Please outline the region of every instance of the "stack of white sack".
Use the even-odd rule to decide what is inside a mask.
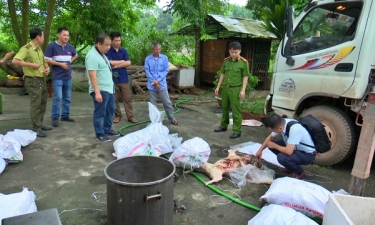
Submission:
[[[142,155],[157,156],[168,153],[173,152],[175,148],[181,144],[182,138],[179,138],[177,134],[169,135],[169,129],[162,124],[162,114],[157,108],[157,107],[150,103],[148,103],[149,111],[149,116],[151,123],[145,128],[128,134],[118,139],[113,143],[116,155],[118,159],[126,157]]]
[[[24,147],[28,145],[36,139],[36,133],[30,130],[24,130],[16,129],[13,131],[11,131],[4,135],[0,135],[0,174],[1,174],[5,167],[6,163],[18,163],[23,161],[23,155],[21,151],[21,147]]]

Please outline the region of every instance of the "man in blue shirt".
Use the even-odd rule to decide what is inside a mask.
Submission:
[[[103,142],[108,142],[112,140],[106,135],[119,136],[119,133],[112,130],[112,122],[115,109],[114,92],[114,84],[112,78],[112,73],[110,63],[108,59],[105,55],[111,47],[111,41],[108,35],[104,34],[99,34],[96,39],[95,46],[92,47],[87,54],[85,60],[86,74],[89,80],[89,94],[92,96],[94,104],[93,123],[96,136],[96,139]]]
[[[114,79],[115,85],[115,100],[116,106],[115,117],[113,121],[114,123],[118,123],[122,119],[121,109],[118,100],[121,94],[123,102],[128,121],[132,123],[137,123],[138,121],[134,118],[133,114],[132,103],[132,90],[128,82],[128,76],[126,68],[131,65],[131,62],[127,50],[121,47],[121,32],[111,32],[110,34],[112,45],[106,55],[109,60],[112,67],[113,73],[117,73],[119,76]]]
[[[272,132],[266,139],[256,154],[256,156],[260,159],[262,155],[262,151],[267,147],[275,154],[277,155],[277,159],[279,163],[285,167],[286,171],[293,172],[293,177],[299,179],[300,179],[304,176],[304,172],[301,165],[306,165],[311,164],[315,161],[316,152],[315,148],[309,146],[315,146],[309,133],[302,125],[298,123],[291,126],[290,125],[289,136],[286,136],[286,128],[288,123],[294,119],[283,119],[280,115],[274,114],[266,119],[265,126]],[[282,136],[282,140],[274,141],[275,137],[281,134]]]
[[[168,57],[160,53],[161,51],[161,44],[158,42],[152,42],[152,54],[148,55],[145,60],[145,69],[146,75],[148,79],[147,87],[149,91],[150,102],[156,106],[157,106],[157,95],[158,93],[162,103],[165,111],[167,115],[169,120],[172,124],[177,125],[178,123],[174,116],[173,109],[171,101],[169,97],[167,84],[166,77],[169,71],[169,66]]]
[[[52,107],[51,114],[52,122],[52,126],[58,127],[58,120],[60,116],[60,103],[62,99],[61,121],[74,122],[74,119],[69,117],[71,101],[72,81],[72,73],[71,64],[77,57],[76,51],[72,45],[68,43],[69,39],[69,32],[67,28],[63,27],[58,28],[58,40],[51,43],[46,47],[45,54],[45,58],[48,64],[52,66],[52,79],[54,94]]]

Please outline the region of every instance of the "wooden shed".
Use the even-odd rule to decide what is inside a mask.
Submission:
[[[249,69],[252,74],[253,75],[258,77],[260,81],[265,81],[267,77],[268,73],[271,45],[271,41],[277,37],[261,27],[262,21],[239,18],[235,18],[212,14],[208,14],[205,23],[205,33],[211,36],[214,39],[199,41],[200,35],[195,26],[191,25],[186,26],[175,32],[173,34],[184,35],[190,35],[198,37],[196,45],[196,59],[195,72],[196,78],[200,78],[195,82],[201,82],[212,83],[215,79],[216,73],[219,71],[224,59],[229,56],[228,47],[229,43],[233,41],[237,41],[241,43],[242,47],[241,56],[245,57],[249,62]]]

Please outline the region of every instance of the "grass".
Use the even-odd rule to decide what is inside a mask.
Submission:
[[[265,99],[252,99],[246,98],[240,101],[242,102],[240,103],[241,107],[241,111],[244,112],[251,113],[255,115],[265,115],[264,112]]]

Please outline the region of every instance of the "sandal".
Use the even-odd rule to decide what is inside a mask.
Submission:
[[[178,125],[178,121],[175,119],[170,122],[174,125]]]
[[[117,123],[121,121],[121,117],[115,117],[113,121],[113,123]]]
[[[130,118],[132,119],[128,119],[128,122],[134,123],[138,123],[138,121],[134,118]]]

